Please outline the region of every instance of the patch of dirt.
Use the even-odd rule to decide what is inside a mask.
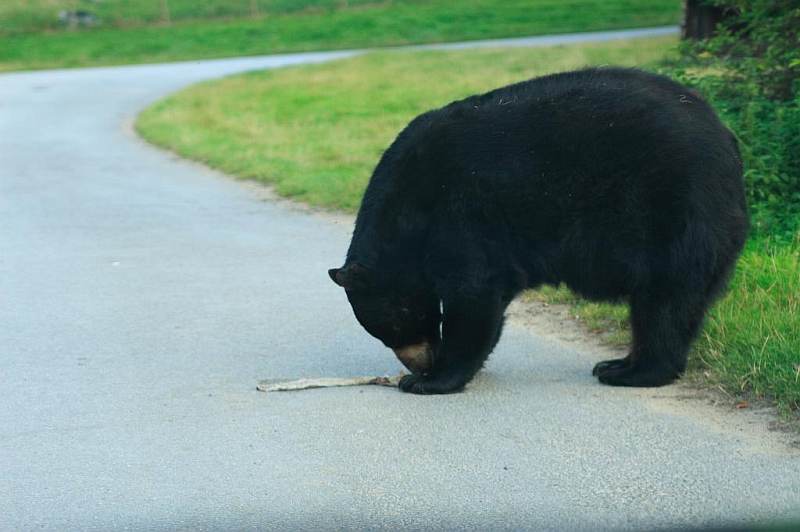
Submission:
[[[765,452],[798,454],[800,450],[800,421],[788,421],[781,419],[775,408],[767,401],[731,395],[715,385],[700,370],[689,373],[677,383],[659,388],[646,388],[626,389],[626,393],[635,395],[654,411],[691,418],[718,432],[732,435],[753,452]],[[603,334],[594,334],[572,315],[568,305],[550,304],[532,300],[517,299],[508,307],[507,318],[511,324],[529,329],[537,334],[568,346],[579,352],[588,352],[601,355],[595,359],[619,358],[627,355],[627,349],[612,346],[605,342]]]
[[[618,358],[626,356],[627,352],[625,348],[612,346],[604,340],[607,335],[590,332],[573,314],[568,305],[560,304],[552,304],[529,299],[517,298],[508,308],[506,313],[507,319],[510,323],[530,329],[541,335],[567,344],[579,351],[589,351],[602,353],[604,358]]]

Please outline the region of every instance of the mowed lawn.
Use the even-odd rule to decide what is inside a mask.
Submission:
[[[166,61],[315,50],[354,48],[640,27],[676,24],[680,21],[681,0],[463,0],[253,0],[3,0],[0,4],[0,70],[83,66]],[[92,27],[70,29],[57,18],[60,11],[78,9],[92,13],[96,21]]]
[[[652,65],[669,54],[675,40],[662,38],[613,43],[528,49],[506,49],[451,52],[383,52],[327,64],[250,73],[194,86],[153,105],[140,116],[136,126],[145,139],[237,176],[270,184],[282,195],[316,205],[354,212],[378,157],[404,125],[417,114],[464,96],[538,75],[593,64]],[[739,263],[729,294],[713,308],[692,354],[690,375],[710,384],[721,386],[735,396],[773,399],[785,413],[796,411],[800,404],[800,242],[775,244],[765,235],[754,235]],[[545,289],[527,295],[548,301],[568,303],[593,330],[611,331],[614,342],[628,342],[627,306],[583,302],[564,289]]]
[[[383,52],[320,65],[255,72],[193,86],[153,105],[138,118],[137,128],[147,139],[235,175],[270,183],[280,194],[318,205],[354,212],[379,156],[397,134],[415,115],[465,96],[546,73],[595,64],[641,65],[661,58],[675,41],[671,37],[596,45],[448,52]]]

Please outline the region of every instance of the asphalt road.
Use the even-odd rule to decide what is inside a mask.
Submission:
[[[335,54],[307,54],[159,65],[4,74],[0,80],[0,530],[317,528],[426,529],[627,529],[743,522],[800,515],[800,452],[775,442],[775,434],[718,420],[698,401],[678,408],[660,392],[603,388],[589,374],[600,353],[576,349],[510,326],[487,368],[464,394],[436,397],[411,396],[389,388],[344,388],[269,395],[255,391],[257,380],[268,378],[391,374],[401,369],[391,354],[358,327],[342,292],[329,281],[325,269],[341,264],[351,227],[262,199],[242,184],[143,144],[129,129],[135,114],[149,102],[189,83],[244,70],[337,58]]]

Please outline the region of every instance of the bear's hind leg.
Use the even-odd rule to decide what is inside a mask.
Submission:
[[[596,368],[600,382],[611,385],[645,387],[669,384],[679,377],[685,371],[690,344],[701,326],[706,306],[705,300],[696,298],[686,294],[658,297],[647,295],[636,295],[631,300],[631,321],[633,332],[633,346],[630,356],[618,361],[608,361],[607,365]]]

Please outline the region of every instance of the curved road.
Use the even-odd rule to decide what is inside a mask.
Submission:
[[[143,144],[130,131],[129,123],[144,105],[189,83],[245,70],[338,58],[353,52],[307,54],[156,65],[4,74],[0,80],[0,529],[236,529],[245,528],[616,529],[734,522],[800,515],[800,452],[774,443],[772,434],[707,420],[701,405],[678,409],[659,392],[602,388],[589,374],[599,357],[511,326],[483,374],[463,394],[441,397],[410,396],[388,388],[348,388],[268,395],[254,391],[258,380],[269,377],[339,376],[393,373],[400,369],[390,353],[358,328],[341,290],[330,283],[325,270],[342,262],[351,227],[263,200],[242,184]],[[626,36],[615,33],[509,41],[520,46]]]

